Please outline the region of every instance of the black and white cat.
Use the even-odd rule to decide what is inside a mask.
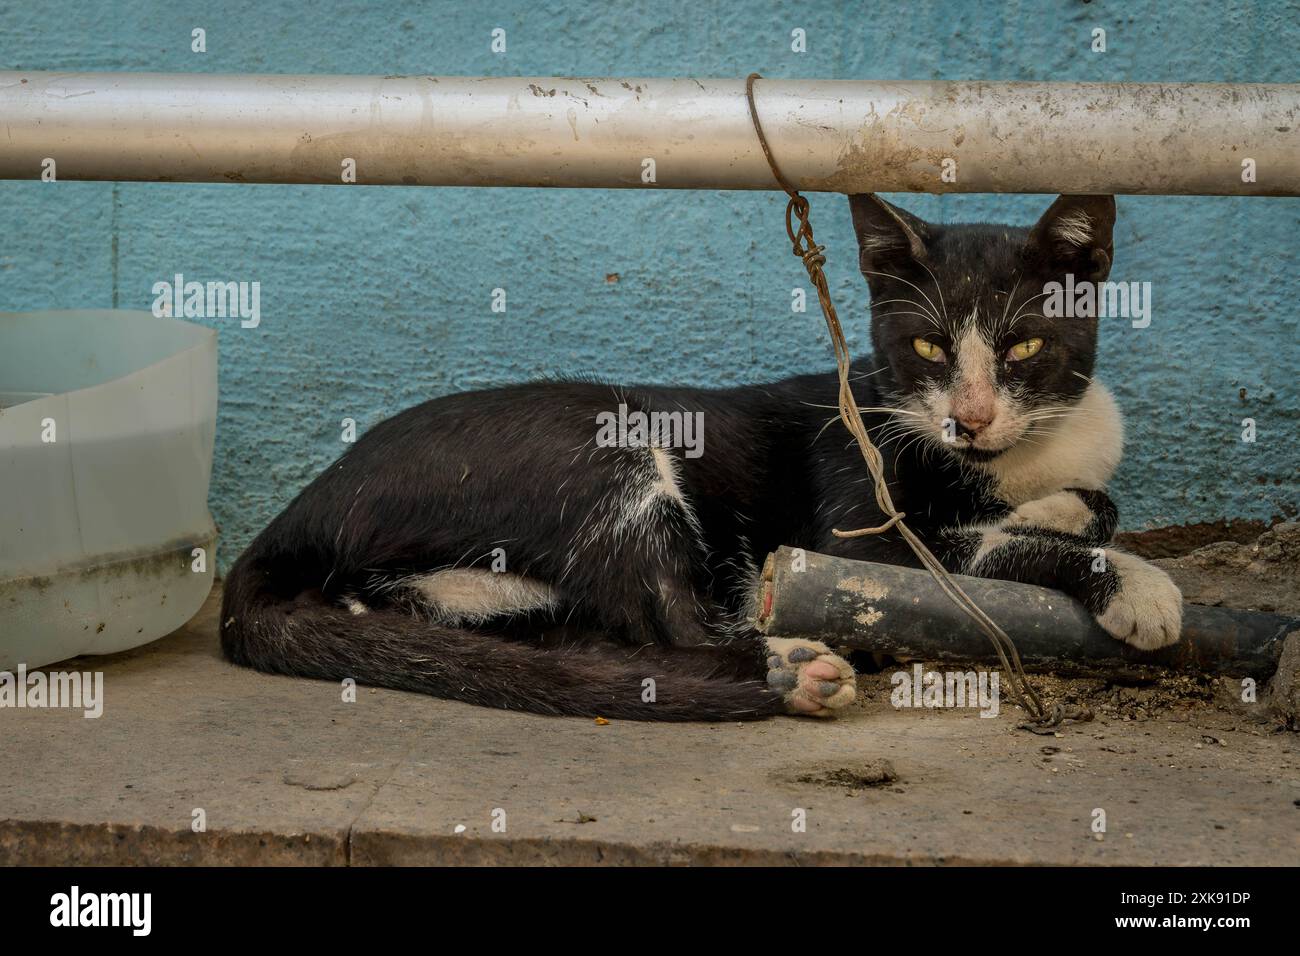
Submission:
[[[377,425],[296,497],[240,557],[226,580],[221,635],[230,660],[267,671],[414,690],[484,705],[546,713],[656,720],[737,720],[786,712],[828,717],[854,699],[853,668],[818,641],[761,638],[751,626],[757,567],[779,545],[884,562],[916,564],[896,534],[840,539],[830,531],[881,523],[861,455],[834,414],[839,379],[827,372],[723,390],[618,386],[582,381],[543,382],[444,397],[413,407]],[[1113,197],[1062,195],[1033,227],[928,224],[870,194],[850,197],[862,268],[872,294],[872,354],[854,362],[855,394],[885,460],[895,503],[950,570],[1059,588],[1083,602],[1114,637],[1146,650],[1178,640],[1182,596],[1163,571],[1107,545],[1117,513],[1104,489],[1122,454],[1122,421],[1111,395],[1092,378],[1097,332],[1096,318],[1048,318],[1041,307],[1046,282],[1105,280],[1112,258]],[[598,441],[601,420],[622,405],[633,411],[701,413],[709,439],[704,455],[669,446]]]

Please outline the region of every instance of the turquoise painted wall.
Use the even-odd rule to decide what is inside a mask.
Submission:
[[[409,404],[451,391],[562,373],[589,373],[614,379],[715,384],[752,381],[831,366],[817,311],[791,315],[790,292],[802,275],[783,238],[783,200],[777,194],[286,186],[2,182],[0,191],[0,310],[95,307],[150,308],[152,283],[172,276],[261,282],[262,323],[255,331],[220,318],[221,405],[211,505],[224,534],[223,565],[322,467],[341,452],[339,419],[352,416],[362,428]],[[698,0],[611,4],[538,2],[466,3],[357,2],[292,5],[131,1],[109,5],[50,0],[0,6],[0,69],[492,75],[742,76],[755,69],[770,77],[1285,82],[1300,81],[1300,11],[1282,2],[936,2],[711,5]],[[1116,490],[1127,529],[1295,513],[1300,422],[1297,243],[1300,199],[1122,197],[1119,201],[1116,277],[1154,284],[1151,328],[1104,327],[1100,371],[1127,412],[1129,445]],[[828,249],[833,289],[854,343],[865,343],[866,289],[858,276],[846,202],[839,196],[813,197],[814,222]],[[1050,200],[1039,196],[889,197],[929,219],[1032,221]],[[507,29],[508,53],[489,52],[490,30]],[[206,28],[208,53],[189,52],[192,28]],[[1090,52],[1094,26],[1107,29],[1109,53]],[[508,313],[490,312],[490,291],[508,290]],[[790,53],[790,30],[807,30],[808,52]],[[1240,442],[1240,420],[1258,421],[1258,442]]]

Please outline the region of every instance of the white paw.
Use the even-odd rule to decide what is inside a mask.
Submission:
[[[1119,587],[1104,611],[1097,616],[1098,623],[1114,637],[1142,650],[1151,650],[1177,643],[1181,634],[1182,596],[1178,588],[1165,572],[1141,559],[1125,553],[1106,549],[1107,565],[1118,575]]]
[[[856,692],[855,676],[851,665],[820,642],[794,638],[768,638],[766,642],[769,656],[767,680],[770,688],[784,695],[789,713],[807,716],[830,717],[854,700]]]

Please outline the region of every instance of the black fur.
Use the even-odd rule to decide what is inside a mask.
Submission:
[[[484,705],[547,713],[657,720],[755,719],[784,711],[781,688],[766,685],[766,651],[746,615],[756,567],[779,545],[900,564],[917,563],[897,534],[841,540],[831,531],[881,522],[861,455],[836,417],[837,376],[824,373],[723,390],[620,386],[574,381],[529,384],[434,399],[378,424],[296,497],[239,558],[226,581],[221,634],[231,661],[273,672],[410,689]],[[873,354],[853,363],[854,389],[864,409],[896,408],[927,386],[946,387],[954,372],[918,357],[911,340],[926,335],[954,353],[957,329],[944,323],[975,310],[995,323],[987,332],[999,350],[1031,335],[1048,340],[1039,357],[999,368],[999,383],[1031,408],[1077,401],[1093,370],[1096,322],[1049,320],[1033,309],[1008,323],[1067,264],[1104,278],[1113,208],[1105,197],[1062,197],[1034,231],[1006,226],[932,226],[870,197],[852,197],[864,271],[873,291]],[[884,454],[894,499],[912,527],[961,570],[979,546],[968,527],[1005,518],[1011,509],[973,463],[995,458],[1001,449],[945,448],[899,412],[869,411],[865,418]],[[447,622],[402,583],[444,569],[491,569],[495,560],[511,574],[550,586],[559,595],[555,605],[467,624]],[[705,450],[699,458],[670,447],[675,490],[649,449],[597,446],[597,416],[621,405],[633,410],[703,412]],[[1034,539],[1054,557],[1017,562],[1011,550],[985,563],[980,573],[1082,590],[1094,587],[1070,580],[1093,540],[1106,541],[1114,525],[1114,506],[1097,490],[1080,492],[1099,517],[1087,540],[1068,541],[1045,530]],[[1092,211],[1101,252],[1059,247],[1049,227],[1054,214]],[[943,296],[943,321],[936,323],[893,300],[934,301]],[[644,700],[647,677],[654,681],[654,701]],[[367,610],[356,616],[344,606],[351,599]]]

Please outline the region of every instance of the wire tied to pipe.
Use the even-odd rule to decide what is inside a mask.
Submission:
[[[871,440],[852,391],[849,377],[851,357],[831,296],[823,267],[825,263],[824,246],[816,243],[810,221],[808,202],[781,173],[762,128],[754,99],[754,82],[762,76],[753,72],[746,79],[746,94],[750,116],[759,142],[775,180],[787,194],[786,227],[793,254],[801,259],[816,292],[833,344],[839,376],[839,417],[856,440],[874,482],[875,501],[887,520],[876,527],[847,531],[832,529],[838,538],[854,538],[897,530],[946,595],[972,618],[992,643],[1010,683],[1014,698],[1029,714],[1034,724],[1050,728],[1075,715],[1058,703],[1049,712],[1028,679],[1013,640],[963,590],[919,537],[904,523],[905,514],[896,508],[884,477],[883,456]]]

